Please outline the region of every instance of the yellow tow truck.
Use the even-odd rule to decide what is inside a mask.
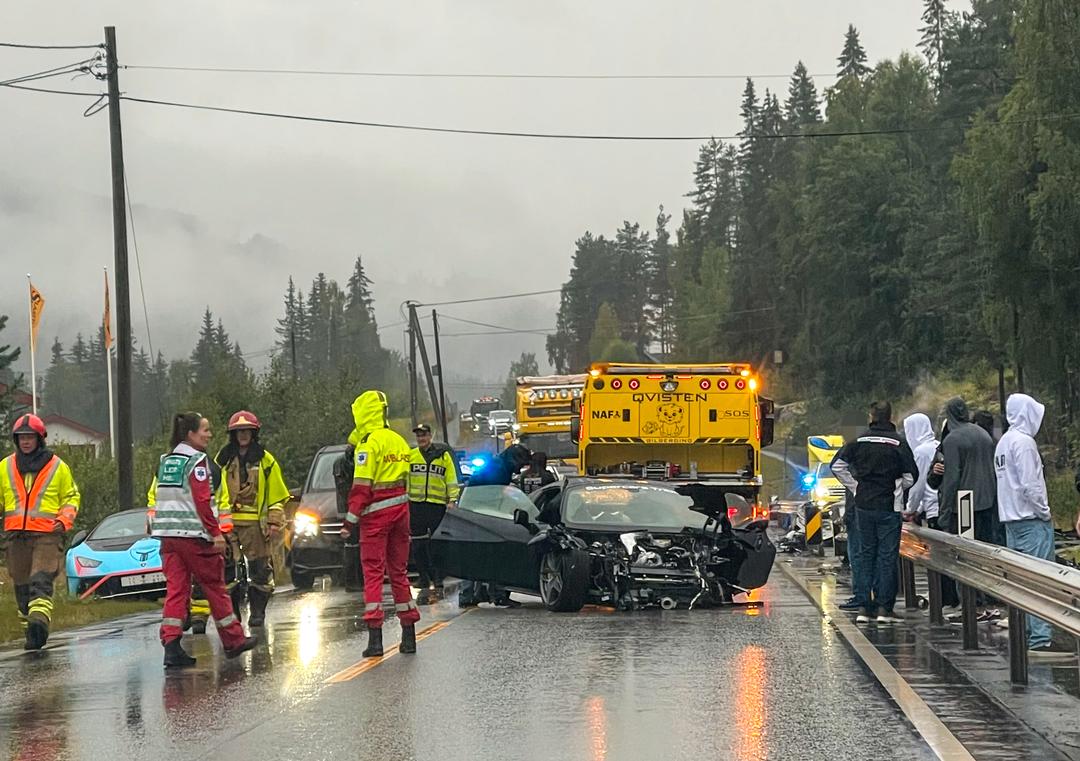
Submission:
[[[749,364],[641,364],[595,363],[590,368],[571,429],[578,446],[581,475],[628,475],[648,479],[706,481],[731,487],[752,505],[754,519],[769,513],[759,500],[762,486],[761,449],[773,442],[774,402],[760,395],[760,383]]]

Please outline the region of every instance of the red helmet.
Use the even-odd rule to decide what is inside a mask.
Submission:
[[[12,435],[29,434],[35,434],[43,439],[47,437],[47,429],[42,419],[36,415],[30,414],[24,414],[17,419],[12,430]]]
[[[242,410],[233,414],[229,420],[227,430],[231,432],[244,429],[257,430],[261,429],[261,424],[258,418],[251,411]]]

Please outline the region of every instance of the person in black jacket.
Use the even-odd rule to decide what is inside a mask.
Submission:
[[[852,494],[860,540],[860,560],[857,574],[853,579],[855,597],[867,605],[858,612],[857,623],[868,623],[876,617],[878,624],[902,621],[893,614],[898,585],[897,574],[904,494],[917,480],[918,472],[911,449],[899,434],[891,419],[891,404],[885,400],[871,404],[869,430],[840,450],[831,463],[831,471]]]

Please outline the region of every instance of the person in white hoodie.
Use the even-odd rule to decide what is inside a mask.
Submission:
[[[1054,561],[1054,533],[1042,462],[1035,439],[1043,421],[1045,406],[1026,394],[1012,394],[1007,401],[1005,414],[1010,427],[998,443],[995,452],[995,466],[999,517],[1005,528],[1007,545],[1010,549],[1049,561]],[[1053,647],[1051,625],[1044,620],[1027,615],[1029,655],[1056,657],[1070,654]]]
[[[920,515],[929,527],[936,528],[939,507],[937,490],[929,487],[927,481],[935,454],[940,444],[935,437],[931,421],[926,414],[916,413],[905,418],[903,425],[905,437],[912,450],[919,474],[918,478],[908,493],[904,511],[905,517]]]

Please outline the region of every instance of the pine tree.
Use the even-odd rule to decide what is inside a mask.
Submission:
[[[860,41],[858,32],[853,24],[850,24],[846,33],[843,50],[838,60],[838,76],[842,79],[848,77],[861,78],[867,75],[871,70],[866,64],[867,54]]]
[[[15,388],[19,379],[14,377],[10,368],[20,355],[20,348],[13,348],[8,344],[0,345],[0,380],[6,387],[6,392],[0,395],[0,423],[6,425],[9,418],[13,403]],[[8,319],[7,315],[0,314],[0,333],[5,327]]]
[[[650,334],[658,341],[661,354],[666,355],[671,351],[674,334],[672,320],[675,295],[674,286],[674,253],[667,227],[671,219],[671,214],[665,214],[664,205],[660,205],[656,221],[655,235],[651,248],[647,268],[648,295]]]
[[[357,257],[353,271],[347,282],[344,307],[344,340],[349,352],[359,359],[366,365],[374,364],[383,366],[382,350],[374,310],[374,301],[372,293],[372,282],[365,272],[361,257]]]
[[[921,18],[925,25],[919,30],[922,35],[918,47],[925,57],[933,76],[935,84],[939,85],[943,79],[945,62],[944,53],[945,41],[951,27],[955,20],[955,14],[949,11],[944,0],[924,0],[924,10]]]
[[[790,128],[798,131],[821,122],[820,101],[815,84],[802,61],[799,61],[792,75],[788,91],[788,99],[785,104],[785,121]]]

